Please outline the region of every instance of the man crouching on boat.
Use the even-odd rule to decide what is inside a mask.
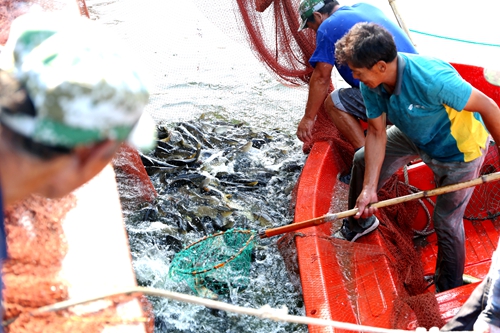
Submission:
[[[433,170],[436,187],[462,182],[478,177],[490,141],[489,132],[496,142],[500,142],[500,110],[495,102],[463,80],[451,65],[438,59],[412,54],[398,53],[392,36],[384,27],[371,23],[358,23],[336,45],[336,57],[339,62],[346,64],[351,68],[354,77],[361,81],[360,87],[367,111],[368,129],[365,148],[355,154],[348,199],[349,209],[358,206],[359,214],[343,221],[341,229],[335,233],[336,237],[352,241],[376,229],[380,221],[372,215],[378,211],[374,208],[366,206],[370,203],[378,201],[377,192],[389,177],[400,168],[419,157]],[[468,188],[437,197],[433,218],[438,241],[438,254],[434,279],[437,293],[462,285],[465,259],[465,240],[462,216],[474,189]],[[387,119],[394,125],[386,131]]]
[[[127,140],[138,148],[151,148],[155,142],[155,126],[153,122],[141,117],[143,109],[148,102],[149,93],[134,67],[134,63],[124,58],[125,53],[119,51],[111,38],[91,21],[85,18],[46,13],[25,14],[12,22],[9,39],[0,55],[0,247],[0,260],[4,260],[7,254],[3,215],[3,208],[34,193],[49,197],[59,197],[64,196],[88,181],[103,169],[111,160],[121,143]]]

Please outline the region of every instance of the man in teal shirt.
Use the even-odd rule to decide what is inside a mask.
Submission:
[[[336,45],[336,60],[351,67],[354,77],[361,81],[360,87],[367,110],[368,128],[365,147],[355,154],[349,193],[349,208],[358,207],[359,211],[354,218],[346,219],[335,237],[352,241],[376,229],[379,222],[373,214],[378,210],[366,205],[378,201],[377,192],[391,175],[403,166],[420,157],[433,172],[437,187],[466,181],[477,177],[486,154],[491,135],[496,142],[500,142],[500,110],[495,102],[463,80],[451,65],[438,59],[411,54],[398,53],[392,35],[384,28],[374,23],[358,23]],[[434,279],[437,293],[462,285],[465,257],[465,240],[462,216],[474,189],[470,188],[438,196],[433,216],[438,242],[438,254]],[[394,125],[386,131],[387,119]]]

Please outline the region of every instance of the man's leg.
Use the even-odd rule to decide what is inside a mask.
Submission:
[[[378,189],[380,189],[385,183],[398,169],[407,164],[419,156],[419,150],[397,127],[393,126],[387,130],[387,140],[385,158],[381,169],[381,173],[379,178]],[[365,168],[364,149],[360,149],[354,156],[353,170],[352,170],[348,201],[348,208],[351,209],[355,207],[357,199],[363,187],[364,174]],[[363,218],[357,219],[351,217],[348,219],[347,228],[350,232],[362,233],[370,227],[375,222],[375,217],[373,216],[364,220]]]
[[[490,289],[491,279],[487,276],[474,290],[473,292],[454,317],[443,326],[439,331],[473,331],[473,326],[479,315],[485,307],[488,299],[488,292]]]
[[[474,189],[473,187],[441,195],[436,198],[436,205],[434,209],[433,220],[438,242],[438,252],[434,282],[436,286],[436,292],[442,292],[462,285],[465,260],[465,237],[463,223],[463,215]],[[487,149],[481,157],[469,162],[443,163],[437,161],[422,153],[422,160],[433,170],[436,187],[440,187],[470,180],[478,177]]]
[[[336,90],[329,96],[325,99],[324,104],[326,110],[330,118],[342,135],[350,142],[354,149],[357,149],[364,146],[365,142],[365,136],[361,125],[358,119],[362,119],[366,121],[366,111],[362,97],[359,89],[353,88],[343,88]]]

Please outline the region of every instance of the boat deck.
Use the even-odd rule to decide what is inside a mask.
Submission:
[[[332,228],[336,228],[336,221],[305,229],[296,234],[297,257],[304,300],[307,316],[378,327],[410,329],[425,325],[431,327],[422,312],[417,322],[417,311],[407,303],[414,301],[407,288],[416,278],[425,292],[417,296],[426,298],[417,300],[419,307],[431,307],[430,316],[436,316],[431,326],[438,326],[449,320],[459,309],[479,282],[472,283],[435,295],[434,286],[421,278],[434,275],[437,252],[437,241],[434,233],[413,240],[398,238],[387,241],[391,226],[382,224],[377,230],[353,243],[332,239]],[[305,221],[332,212],[332,198],[345,197],[346,193],[339,192],[337,181],[337,160],[342,160],[332,142],[321,141],[314,144],[310,152],[298,185],[295,212],[295,222]],[[486,207],[491,202],[497,204],[500,200],[492,189],[492,183],[476,187],[474,197],[480,198],[468,206],[464,223],[466,238],[466,257],[465,274],[478,279],[483,279],[487,273],[499,239],[500,219],[488,215],[498,214],[498,207]],[[500,89],[484,80],[484,68],[459,64],[452,64],[465,80],[500,104]],[[400,180],[417,187],[419,191],[434,188],[433,173],[422,163],[413,163],[407,170],[407,174],[399,173]],[[408,222],[417,231],[431,230],[432,202],[424,201],[415,218]],[[408,265],[402,265],[400,260],[408,249],[417,254]],[[310,325],[309,332],[339,332],[333,328]],[[492,172],[500,168],[497,157],[486,166],[485,173]],[[341,207],[333,207],[336,212],[346,210]]]
[[[472,220],[464,219],[464,227],[466,238],[466,261],[464,274],[474,278],[482,280],[487,274],[490,266],[492,254],[495,250],[499,240],[500,219],[484,219]],[[441,316],[445,322],[453,317],[468,297],[479,282],[467,284],[452,290],[436,294],[436,298],[438,302]],[[425,276],[434,276],[438,248],[437,245],[437,237],[435,233],[432,233],[425,237],[423,242],[417,242],[417,247],[420,252]],[[411,183],[414,184],[422,190],[426,190],[432,188],[432,174],[428,168],[422,163],[418,163],[408,168],[408,178]],[[423,209],[419,214],[416,219],[425,220]],[[428,202],[424,204],[432,215],[432,205]],[[429,290],[434,291],[434,285],[430,285]],[[405,177],[400,175],[401,180]],[[430,200],[435,201],[435,197]],[[475,215],[480,214],[476,212]]]
[[[378,327],[393,328],[394,320],[402,295],[401,285],[406,283],[397,277],[397,256],[388,248],[382,232],[377,230],[349,246],[342,241],[334,240],[330,237],[334,226],[332,222],[302,230],[296,240],[303,293],[308,316]],[[300,182],[307,185],[298,189],[298,198],[296,206],[296,221],[302,221],[328,213],[331,208],[331,198],[339,194],[335,187],[336,177],[331,167],[335,154],[329,142],[319,142],[312,148]],[[470,220],[464,219],[464,225],[466,236],[466,261],[465,274],[482,280],[486,275],[490,265],[492,255],[499,238],[500,221],[494,219]],[[478,282],[434,295],[434,285],[430,285],[426,293],[435,297],[440,317],[445,323],[453,316],[467,299]],[[433,276],[437,253],[437,240],[435,234],[416,239],[415,243],[420,256],[425,276]],[[422,163],[416,163],[408,168],[407,178],[410,183],[422,190],[433,188],[432,172]],[[403,329],[414,329],[418,327],[416,314],[409,309],[404,315],[404,325]],[[425,209],[420,209],[413,228],[421,230],[426,226]],[[309,326],[309,332],[337,332],[332,328]],[[432,216],[432,204],[424,201],[427,208]],[[401,172],[400,179],[405,179]],[[483,192],[488,193],[487,187]]]

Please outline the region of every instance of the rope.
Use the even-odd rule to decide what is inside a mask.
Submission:
[[[417,235],[413,237],[416,238],[422,236],[426,236],[432,234],[434,231],[434,229],[428,230],[430,226],[431,220],[431,216],[429,211],[422,199],[417,200],[421,206],[426,214],[427,218],[427,222],[426,225],[423,230],[419,231],[420,230],[413,229],[413,232]],[[417,193],[421,190],[410,184],[409,181],[408,167],[406,164],[403,169],[403,173],[405,181],[404,183],[406,184],[413,193]],[[427,202],[428,202],[434,207],[435,207],[435,203],[429,198],[425,198]]]
[[[163,297],[174,300],[204,306],[211,308],[240,314],[249,315],[265,319],[276,321],[288,322],[300,324],[324,326],[331,326],[335,328],[353,331],[357,331],[377,333],[423,333],[428,331],[422,327],[417,328],[416,331],[411,330],[389,329],[366,326],[323,319],[302,316],[288,315],[288,310],[285,305],[282,309],[272,308],[267,304],[258,309],[237,306],[218,301],[203,298],[175,292],[152,288],[133,286],[105,294],[98,295],[83,299],[69,300],[42,307],[28,313],[34,315],[50,312],[63,310],[70,307],[103,299],[120,295],[130,295],[138,293],[150,296]],[[14,322],[17,318],[17,316],[7,321],[4,321],[2,325],[7,326]],[[439,332],[439,328],[434,327],[428,330],[434,333]],[[474,333],[468,331],[463,333]]]
[[[472,44],[487,46],[496,47],[500,47],[500,44],[486,43],[478,42],[450,37],[443,36],[424,32],[412,29],[409,29],[410,32],[428,36],[438,38],[455,41]]]

